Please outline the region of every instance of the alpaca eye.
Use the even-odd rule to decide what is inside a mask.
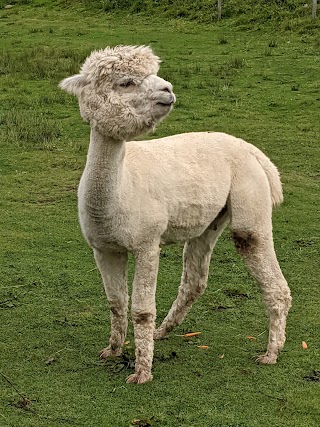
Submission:
[[[131,80],[124,82],[119,85],[121,87],[126,88],[130,86],[133,86],[134,84],[135,83]]]

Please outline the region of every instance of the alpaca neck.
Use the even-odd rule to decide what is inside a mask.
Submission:
[[[123,163],[125,151],[125,141],[121,141],[115,140],[103,134],[94,125],[91,129],[90,142],[87,159],[87,166],[101,172],[104,177],[109,176],[112,180],[113,175],[118,175],[119,169]]]
[[[86,197],[87,201],[102,206],[109,202],[116,197],[119,192],[123,173],[123,168],[125,152],[125,141],[117,141],[103,134],[94,126],[91,129],[90,142],[84,176],[86,190]]]

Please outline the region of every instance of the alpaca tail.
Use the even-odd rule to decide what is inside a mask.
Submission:
[[[262,167],[268,179],[271,193],[272,205],[276,206],[280,205],[283,201],[283,197],[282,186],[278,169],[276,167],[267,156],[258,149],[258,148],[251,144],[244,141],[245,142],[246,148],[257,160]]]

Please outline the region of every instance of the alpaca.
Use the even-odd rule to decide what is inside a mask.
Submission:
[[[160,60],[147,46],[119,46],[92,52],[78,74],[65,79],[60,84],[61,88],[78,97],[80,114],[91,126],[90,142],[86,164],[78,189],[79,220],[84,237],[93,250],[95,260],[101,274],[110,309],[111,329],[109,345],[101,351],[100,358],[120,355],[126,336],[128,321],[127,257],[129,252],[133,253],[135,261],[131,311],[135,340],[135,372],[127,378],[127,382],[140,384],[152,380],[152,366],[154,339],[164,338],[176,326],[180,324],[196,299],[205,290],[212,250],[225,227],[229,224],[237,251],[242,255],[249,270],[260,284],[269,319],[269,336],[267,352],[257,360],[265,364],[274,364],[284,344],[286,319],[291,303],[290,290],[278,264],[274,249],[272,233],[272,206],[282,203],[282,187],[277,169],[259,149],[240,139],[223,133],[211,132],[187,133],[146,141],[131,141],[135,137],[153,129],[171,110],[176,99],[170,83],[157,76]],[[183,257],[183,272],[177,298],[159,328],[155,329],[156,308],[155,297],[160,245],[180,241],[185,242]]]

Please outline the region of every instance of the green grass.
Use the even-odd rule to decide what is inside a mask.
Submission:
[[[121,11],[128,13],[143,14],[147,16],[157,16],[160,14],[168,18],[179,18],[204,22],[212,22],[218,20],[217,1],[207,0],[96,0],[81,0],[77,1],[69,0],[56,0],[55,3],[67,7],[75,3],[79,3],[92,10],[96,11],[115,12]],[[267,23],[276,24],[278,30],[279,24],[284,28],[292,25],[298,25],[299,20],[308,18],[311,19],[311,1],[304,3],[298,0],[222,0],[222,19],[226,19],[233,18],[239,24],[256,27]],[[37,3],[44,3],[40,0],[36,0]],[[31,0],[21,0],[24,2]]]
[[[307,18],[277,33],[268,25],[259,30],[244,30],[244,24],[235,26],[233,20],[211,25],[158,17],[107,15],[73,2],[14,2],[14,8],[0,10],[1,53],[0,66],[1,89],[0,133],[0,225],[1,229],[0,276],[0,425],[5,427],[76,426],[243,427],[267,426],[272,427],[320,426],[319,263],[319,196],[320,122],[319,37]],[[258,287],[248,275],[241,260],[236,254],[228,232],[223,235],[214,253],[207,292],[195,305],[185,321],[168,339],[155,344],[154,381],[139,387],[125,384],[125,379],[132,371],[134,356],[132,323],[124,358],[103,363],[98,360],[98,351],[105,345],[109,330],[107,303],[91,252],[82,238],[77,219],[76,190],[84,164],[89,137],[89,127],[81,121],[76,100],[59,91],[57,83],[77,70],[90,50],[120,43],[126,44],[150,44],[163,60],[160,75],[173,83],[177,99],[176,108],[153,136],[157,137],[188,131],[216,130],[231,133],[250,141],[266,152],[279,167],[284,185],[285,203],[274,214],[274,238],[279,260],[292,290],[293,305],[288,322],[288,341],[276,366],[257,366],[253,357],[265,349],[267,340],[267,322]],[[181,270],[181,246],[163,247],[160,266],[157,295],[159,321],[163,318],[176,294]],[[195,330],[203,332],[189,342],[176,335]],[[302,339],[308,343],[308,350],[301,350]],[[196,345],[209,345],[209,350],[201,350]],[[130,259],[130,281],[134,264]]]

